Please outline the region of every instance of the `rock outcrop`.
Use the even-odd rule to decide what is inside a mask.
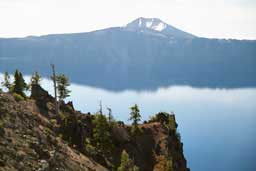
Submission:
[[[140,169],[140,171],[165,171],[167,160],[171,160],[174,171],[188,171],[186,160],[183,154],[183,144],[180,142],[179,135],[176,130],[177,126],[174,115],[170,115],[166,113],[159,113],[155,119],[138,126],[142,131],[138,136],[131,136],[130,131],[132,126],[115,123],[112,128],[110,136],[114,147],[110,154],[104,155],[99,154],[93,155],[85,149],[86,138],[92,139],[93,131],[95,126],[93,122],[94,115],[88,114],[83,114],[74,109],[72,102],[67,103],[61,102],[59,115],[54,114],[54,98],[39,86],[32,86],[31,98],[21,101],[16,101],[12,94],[0,93],[0,171],[10,171],[23,170],[30,171],[34,170],[41,171],[51,171],[55,170],[72,171],[88,170],[91,171],[100,171],[115,170],[120,163],[120,156],[123,150],[126,150],[129,155]],[[167,118],[172,118],[174,127],[171,129],[166,126]]]

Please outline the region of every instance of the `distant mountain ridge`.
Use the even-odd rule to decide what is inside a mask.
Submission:
[[[60,34],[41,36],[37,37],[31,36],[23,38],[0,39],[0,72],[8,71],[11,72],[17,68],[27,75],[37,70],[44,76],[50,76],[50,63],[54,63],[58,71],[66,74],[70,77],[72,82],[113,90],[136,89],[134,90],[155,89],[165,86],[178,85],[188,85],[198,87],[228,88],[243,87],[256,87],[256,40],[241,40],[209,39],[197,37],[189,33],[184,32],[169,25],[158,19],[151,19],[139,18],[127,24],[125,27],[115,27],[86,33]]]

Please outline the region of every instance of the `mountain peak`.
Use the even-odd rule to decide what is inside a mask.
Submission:
[[[168,25],[159,19],[157,18],[145,18],[141,17],[137,19],[126,25],[128,26],[125,27],[134,28],[149,29],[157,31],[163,31]]]
[[[125,27],[127,29],[135,31],[144,32],[156,33],[158,34],[160,33],[164,35],[169,37],[184,38],[194,38],[195,36],[189,33],[187,33],[172,26],[168,24],[157,18],[148,18],[140,17],[127,24]]]

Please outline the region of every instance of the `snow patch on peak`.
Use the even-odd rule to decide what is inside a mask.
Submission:
[[[141,27],[142,23],[141,18],[139,21],[139,27]]]
[[[156,30],[157,31],[162,31],[168,26],[166,24],[161,22],[162,23],[158,23],[158,24],[153,26],[152,29]]]
[[[126,25],[126,27],[131,28],[142,29],[140,30],[147,29],[156,31],[160,31],[160,32],[164,30],[167,26],[167,24],[163,22],[159,19],[155,18],[143,18],[141,17]]]
[[[146,23],[146,27],[149,28],[152,26],[153,22],[154,21],[147,21]]]
[[[147,21],[146,24],[146,28],[151,29],[157,31],[163,31],[167,26],[167,24],[161,21],[156,19],[152,19],[151,21]]]
[[[174,37],[187,38],[191,38],[195,37],[195,36],[189,33],[187,33],[172,26],[168,24],[157,18],[145,18],[141,17],[129,23],[124,27],[125,29],[135,31],[142,32],[159,35],[160,34],[165,35],[163,36]]]

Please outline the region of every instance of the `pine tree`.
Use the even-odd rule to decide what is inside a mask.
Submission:
[[[131,111],[129,120],[130,120],[134,121],[132,123],[132,125],[137,126],[139,121],[141,120],[140,110],[139,109],[137,104],[133,105],[135,106],[130,107]]]
[[[59,74],[61,75],[56,76],[57,88],[59,100],[63,100],[68,97],[71,96],[69,95],[71,91],[66,88],[69,86],[70,86],[69,79],[63,74]]]
[[[140,130],[138,126],[138,123],[141,119],[140,111],[137,104],[136,104],[130,108],[131,110],[130,116],[129,120],[132,120],[132,126],[133,124],[132,129],[132,131],[131,129],[132,134],[136,135],[137,134],[141,131]]]
[[[21,72],[20,72],[17,70],[16,69],[14,76],[14,84],[12,88],[12,92],[20,95],[25,98],[26,96],[24,92],[27,88],[27,84],[26,84]]]
[[[4,81],[1,83],[3,87],[5,87],[8,91],[9,93],[11,90],[12,85],[10,76],[8,72],[5,72],[4,75]]]
[[[118,171],[139,171],[139,169],[136,165],[135,166],[133,162],[129,157],[128,153],[124,150],[123,149],[121,156],[121,163],[117,170]]]
[[[37,71],[33,73],[31,79],[31,85],[40,85],[41,79],[42,81],[41,77]]]
[[[95,128],[93,130],[93,141],[96,147],[99,151],[99,152],[104,153],[109,153],[112,149],[112,143],[110,133],[110,127],[108,123],[107,118],[103,115],[98,113],[94,115],[93,123],[95,124]]]
[[[103,114],[102,103],[102,101],[100,99],[99,106],[99,111],[97,111],[101,114]]]

